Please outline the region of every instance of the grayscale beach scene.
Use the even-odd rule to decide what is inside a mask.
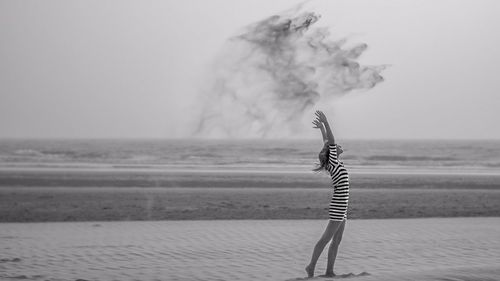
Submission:
[[[0,280],[67,281],[337,281],[500,281],[500,105],[497,69],[500,62],[500,4],[489,0],[418,1],[406,0],[216,1],[69,1],[51,0],[40,2],[0,1],[0,174]]]
[[[213,140],[193,141],[119,141],[18,140],[1,142],[0,203],[1,278],[8,280],[24,279],[29,280],[301,280],[311,247],[324,228],[325,212],[331,192],[327,177],[311,171],[314,155],[315,141],[300,140],[220,141]],[[365,280],[497,280],[500,273],[500,220],[500,174],[496,168],[500,162],[500,141],[345,141],[345,157],[351,164],[352,192],[345,237],[341,249],[350,249],[338,257],[338,277],[324,279],[355,278]],[[433,158],[419,156],[422,150],[432,151]],[[325,264],[319,261],[318,270],[324,271]]]

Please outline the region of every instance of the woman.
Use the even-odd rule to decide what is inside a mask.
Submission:
[[[324,233],[315,246],[310,263],[305,269],[309,277],[313,277],[316,264],[321,252],[331,239],[331,242],[328,253],[327,265],[325,277],[331,277],[335,276],[333,269],[339,245],[341,241],[346,221],[346,217],[349,193],[349,179],[347,171],[343,163],[337,158],[343,151],[340,145],[336,144],[327,119],[324,113],[320,111],[315,111],[316,118],[313,122],[316,128],[320,129],[323,137],[324,146],[319,154],[320,166],[314,171],[319,171],[324,170],[328,171],[332,179],[332,183],[334,190],[332,198],[329,207],[329,222]]]

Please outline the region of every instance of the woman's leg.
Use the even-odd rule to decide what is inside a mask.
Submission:
[[[343,234],[345,227],[346,220],[344,220],[341,224],[338,230],[332,239],[331,243],[329,247],[327,265],[325,276],[328,277],[332,277],[334,276],[334,272],[333,270],[338,250],[339,245],[342,239]]]
[[[339,228],[343,221],[334,221],[330,220],[322,236],[316,244],[313,251],[312,257],[310,263],[306,268],[306,271],[308,275],[308,277],[313,277],[314,275],[314,270],[318,259],[327,243],[330,241],[335,234]]]

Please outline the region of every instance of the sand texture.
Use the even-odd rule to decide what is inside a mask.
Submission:
[[[15,280],[150,280],[235,280],[299,280],[305,276],[303,269],[309,260],[312,248],[325,227],[325,221],[313,220],[266,220],[224,221],[213,221],[99,222],[45,223],[0,223],[0,280]],[[335,269],[336,273],[353,280],[382,280],[387,281],[415,280],[476,280],[491,281],[500,279],[500,218],[448,218],[434,219],[348,220]],[[324,252],[318,263],[316,274],[322,274],[325,268],[326,258]],[[331,278],[318,278],[323,281],[338,280]]]

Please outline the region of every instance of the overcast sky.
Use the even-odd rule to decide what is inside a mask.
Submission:
[[[108,1],[13,1],[1,0],[0,8],[0,137],[131,138],[152,138],[188,137],[198,95],[207,83],[205,74],[210,71],[210,65],[228,37],[234,35],[244,26],[292,7],[296,2],[288,0],[270,0]],[[323,1],[317,0],[307,4],[323,16],[317,25],[331,26],[334,36],[368,44],[369,48],[360,60],[364,64],[391,64],[384,72],[385,82],[366,92],[351,94],[333,104],[316,105],[335,120],[335,132],[343,138],[391,138],[500,139],[500,101],[500,1],[410,0]],[[299,136],[308,137],[318,133],[309,128]]]

